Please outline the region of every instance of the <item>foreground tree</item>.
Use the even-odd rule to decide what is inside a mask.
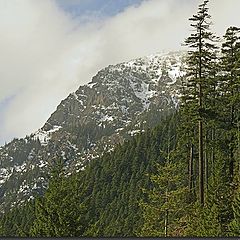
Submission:
[[[149,191],[144,191],[147,195],[147,200],[141,203],[140,205],[143,211],[143,217],[144,223],[142,228],[138,235],[146,237],[158,237],[181,236],[183,235],[185,223],[184,218],[187,208],[186,200],[187,194],[187,187],[184,186],[181,175],[179,173],[180,164],[172,163],[168,162],[164,166],[158,165],[158,170],[157,175],[152,175],[151,180],[153,184],[153,189]]]
[[[240,57],[240,28],[231,26],[227,29],[224,36],[224,40],[221,51],[222,51],[221,68],[222,69],[221,76],[221,83],[220,88],[221,94],[220,98],[221,104],[217,105],[219,106],[218,112],[219,111],[221,122],[221,126],[225,132],[225,140],[227,144],[227,148],[229,153],[228,160],[229,158],[229,175],[230,181],[233,181],[234,173],[234,151],[235,143],[237,139],[239,118],[240,99],[239,95],[240,87],[239,81]]]
[[[210,1],[206,0],[201,4],[199,6],[198,11],[196,15],[189,19],[192,22],[191,25],[194,31],[185,41],[185,45],[192,49],[188,51],[188,55],[187,62],[188,66],[187,71],[187,89],[185,99],[186,105],[192,105],[192,109],[194,109],[194,117],[198,116],[197,117],[198,123],[198,146],[199,162],[198,164],[199,168],[198,172],[199,176],[199,200],[202,206],[204,204],[204,134],[204,115],[206,111],[207,102],[208,94],[211,92],[210,89],[213,84],[213,80],[215,75],[216,51],[217,48],[215,44],[217,39],[214,35],[210,30],[211,21],[209,21],[211,17],[208,12],[207,4]]]

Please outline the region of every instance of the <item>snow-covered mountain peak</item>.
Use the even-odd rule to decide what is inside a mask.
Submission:
[[[133,117],[138,115],[145,111],[149,111],[158,101],[162,104],[170,104],[171,101],[175,107],[177,107],[179,94],[180,95],[177,81],[185,74],[184,68],[185,68],[183,59],[185,54],[184,52],[173,52],[165,54],[158,53],[114,65],[110,65],[97,73],[88,84],[79,87],[77,91],[72,93],[64,100],[61,103],[44,126],[32,135],[33,139],[38,139],[42,145],[47,145],[52,136],[61,129],[76,122],[90,122],[95,121],[97,126],[105,126],[105,124],[121,125],[131,122]]]
[[[130,121],[133,116],[138,115],[154,106],[156,101],[169,102],[173,101],[175,107],[177,104],[177,99],[180,93],[177,81],[184,76],[184,52],[171,52],[173,53],[163,54],[158,53],[114,65],[110,65],[97,73],[88,84],[79,87],[77,91],[72,93],[59,105],[57,110],[50,118],[44,126],[43,131],[54,130],[52,126],[58,126],[63,127],[70,124],[73,121],[82,121],[86,122],[95,120],[97,125],[107,122],[115,123],[114,118],[118,122]]]
[[[0,148],[0,189],[2,196],[0,203],[0,212],[5,202],[20,202],[24,199],[30,199],[36,192],[40,193],[47,185],[45,174],[54,160],[58,159],[62,160],[70,172],[82,170],[89,161],[100,156],[106,151],[111,151],[115,145],[120,143],[132,136],[156,125],[161,118],[177,108],[180,93],[181,79],[184,75],[184,53],[180,52],[165,54],[156,54],[109,66],[99,71],[88,84],[80,87],[61,102],[42,128],[23,139],[16,139],[7,145]],[[13,186],[14,191],[6,187],[11,182],[18,182]],[[28,179],[24,183],[23,179]]]

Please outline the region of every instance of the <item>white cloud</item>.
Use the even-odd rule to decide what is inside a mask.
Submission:
[[[239,16],[240,2],[239,0],[232,0],[224,1],[214,0],[210,0],[209,9],[210,14],[212,15],[213,29],[219,36],[223,36],[225,34],[226,30],[229,26],[236,26],[240,27],[240,20]]]
[[[14,137],[22,137],[41,127],[62,99],[81,85],[90,81],[92,77],[98,70],[107,65],[112,64],[163,50],[177,50],[188,35],[190,29],[188,20],[196,11],[199,0],[147,0],[137,7],[130,7],[116,16],[105,19],[93,19],[87,24],[80,23],[61,10],[53,0],[42,1],[38,0],[0,0],[0,102],[12,95],[16,95],[10,103],[5,111],[0,111],[0,145],[5,140],[9,140]],[[217,1],[212,0],[210,11],[214,18],[216,32],[224,33],[226,26],[230,24],[240,25],[237,12],[240,6],[240,0]]]

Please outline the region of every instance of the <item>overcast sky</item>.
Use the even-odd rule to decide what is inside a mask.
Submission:
[[[35,131],[42,126],[61,101],[80,86],[90,81],[92,76],[96,74],[98,70],[108,65],[132,59],[141,56],[163,51],[180,50],[181,44],[190,33],[188,18],[196,12],[200,0],[43,0],[0,0],[0,145],[9,141],[14,137],[22,137]],[[210,0],[210,12],[214,24],[213,29],[220,37],[229,25],[240,26],[239,10],[240,0]]]

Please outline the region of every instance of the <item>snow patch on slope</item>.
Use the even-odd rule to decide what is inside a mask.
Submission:
[[[77,101],[78,103],[79,101],[80,105],[83,105],[83,101],[77,97],[79,96],[74,92],[72,94]]]
[[[11,175],[13,171],[13,168],[8,169],[4,168],[0,168],[0,184],[6,183],[4,182],[7,181]]]
[[[132,88],[136,97],[140,99],[142,103],[143,107],[144,110],[148,109],[150,104],[150,98],[152,98],[156,93],[156,91],[150,90],[149,89],[149,84],[143,82],[139,85],[138,83],[134,83],[134,82],[130,80],[130,85]]]
[[[61,129],[63,127],[59,126],[56,126],[55,124],[51,130],[47,131],[46,131],[42,129],[40,129],[36,132],[35,132],[33,137],[35,141],[36,140],[39,139],[39,140],[42,146],[43,145],[47,145],[47,144],[51,138],[51,135],[55,132]]]

